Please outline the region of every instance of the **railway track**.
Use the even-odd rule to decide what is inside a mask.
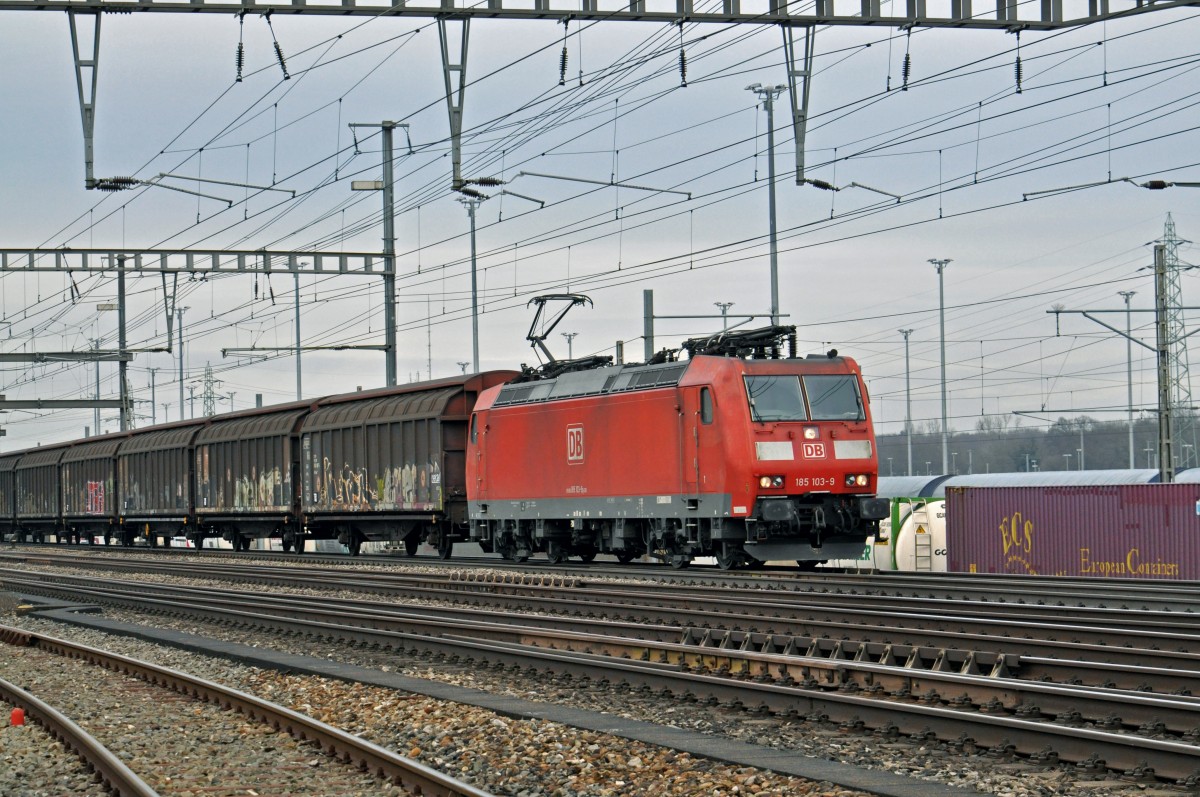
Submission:
[[[877,572],[873,573],[839,572],[770,565],[756,570],[725,571],[713,566],[695,565],[689,570],[677,571],[662,563],[637,561],[625,564],[597,560],[588,564],[573,562],[555,565],[541,558],[518,564],[495,556],[465,557],[443,560],[435,555],[408,556],[399,552],[357,556],[322,553],[297,554],[267,551],[239,552],[221,549],[155,548],[41,544],[28,543],[10,546],[0,557],[21,559],[38,553],[98,559],[107,562],[201,560],[352,570],[360,568],[407,570],[415,566],[453,570],[567,576],[579,579],[651,580],[669,585],[811,592],[851,596],[856,600],[872,598],[911,600],[957,600],[1014,606],[1088,607],[1118,611],[1130,610],[1193,613],[1200,611],[1200,582],[1186,581],[952,573]]]
[[[707,618],[708,629],[647,622],[648,618],[687,613],[679,606],[700,600],[693,589],[669,599],[621,586],[622,603],[599,600],[599,586],[559,579],[556,585],[529,583],[538,579],[474,579],[414,587],[391,575],[378,581],[356,573],[330,581],[325,573],[241,573],[219,566],[213,577],[299,581],[315,577],[327,589],[408,592],[476,604],[468,609],[404,606],[338,599],[106,582],[103,586],[65,575],[3,576],[8,588],[231,624],[261,632],[301,635],[340,643],[427,652],[455,661],[556,673],[586,683],[656,691],[679,700],[733,706],[782,717],[826,718],[849,729],[867,729],[883,735],[933,736],[954,743],[1087,764],[1185,784],[1196,784],[1200,704],[1185,693],[1200,685],[1195,659],[1200,640],[1169,629],[1143,631],[1144,648],[1127,648],[1129,628],[1108,629],[1099,621],[1070,628],[1073,635],[1084,629],[1091,642],[1019,638],[1017,631],[1054,629],[1046,619],[1021,627],[1011,618],[1000,621],[1004,634],[958,633],[959,648],[947,645],[948,631],[935,646],[905,645],[894,637],[928,632],[902,627],[914,613],[899,612],[876,621],[892,632],[891,641],[809,636],[736,629],[737,622],[787,624],[782,616],[810,610],[809,604],[789,604],[774,592],[757,594],[757,615],[721,593],[720,612],[707,605],[692,609]],[[512,611],[520,603],[558,612],[556,617],[522,617],[517,626]],[[1045,678],[1057,669],[1059,683],[1030,682],[1027,677]],[[1029,657],[1029,648],[1054,651],[1055,657]],[[1152,650],[1155,640],[1176,646],[1176,651]],[[842,629],[871,630],[867,625],[842,624]],[[1133,691],[1148,686],[1157,690],[1150,695]],[[533,599],[543,589],[556,596]],[[1149,667],[1148,659],[1173,665]],[[979,619],[956,622],[979,626]]]
[[[0,625],[0,640],[10,646],[0,672],[27,680],[33,688],[58,695],[58,709],[24,689],[0,681],[0,692],[7,701],[22,708],[83,758],[106,788],[125,797],[150,797],[201,791],[214,794],[261,793],[263,789],[319,795],[377,794],[383,781],[401,793],[455,797],[490,797],[486,792],[300,713],[183,672],[60,639]],[[69,720],[70,713],[86,712],[76,721]],[[113,749],[135,762],[132,768]],[[199,739],[205,740],[202,751],[193,747]],[[248,720],[259,728],[247,730]],[[295,739],[280,740],[281,733]]]

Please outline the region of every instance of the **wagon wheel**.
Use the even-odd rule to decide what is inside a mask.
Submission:
[[[669,557],[668,562],[673,569],[679,570],[688,568],[691,562],[690,557],[682,554],[675,554],[670,556]]]
[[[406,555],[412,557],[416,555],[420,544],[420,538],[418,534],[414,533],[404,538],[404,544]]]
[[[619,563],[623,564],[627,564],[637,557],[634,551],[622,550],[615,553]]]
[[[560,543],[551,541],[547,544],[547,559],[552,564],[561,564],[568,558]]]
[[[443,560],[448,560],[451,558],[453,549],[453,541],[447,538],[446,535],[442,535],[439,540],[438,547],[438,557]]]
[[[362,540],[356,535],[349,543],[347,546],[349,555],[354,556],[358,556],[360,553],[362,544]]]
[[[731,570],[737,568],[740,564],[742,560],[741,552],[736,550],[728,550],[720,552],[716,557],[718,567],[723,570]]]
[[[581,561],[585,563],[589,563],[593,561],[596,557],[597,554],[594,550],[580,554]]]

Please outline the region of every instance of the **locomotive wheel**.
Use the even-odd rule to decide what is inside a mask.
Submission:
[[[690,558],[684,555],[675,554],[669,557],[669,563],[672,568],[679,570],[688,568],[691,562]]]
[[[453,541],[449,540],[443,537],[439,540],[438,549],[438,555],[440,559],[447,560],[451,558],[453,549]]]

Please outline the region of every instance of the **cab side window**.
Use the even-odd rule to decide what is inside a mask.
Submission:
[[[709,424],[713,423],[714,414],[712,394],[710,388],[706,387],[702,387],[700,393],[700,419],[703,424]]]
[[[472,413],[470,424],[470,440],[472,444],[477,444],[478,437],[477,414]]]

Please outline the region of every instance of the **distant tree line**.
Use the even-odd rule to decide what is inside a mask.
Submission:
[[[974,431],[952,431],[949,438],[949,471],[953,474],[1074,470],[1125,469],[1129,467],[1128,421],[1098,421],[1088,416],[1061,417],[1047,428],[1026,428],[1014,416],[985,416],[976,422]],[[912,437],[912,475],[935,475],[943,473],[940,423],[934,420],[914,425]],[[877,437],[881,476],[907,476],[907,439],[904,432]],[[1141,419],[1134,422],[1135,468],[1157,468],[1158,429],[1156,419]],[[1182,467],[1189,454],[1195,462],[1194,442],[1184,441],[1187,450],[1176,452],[1177,467]]]

